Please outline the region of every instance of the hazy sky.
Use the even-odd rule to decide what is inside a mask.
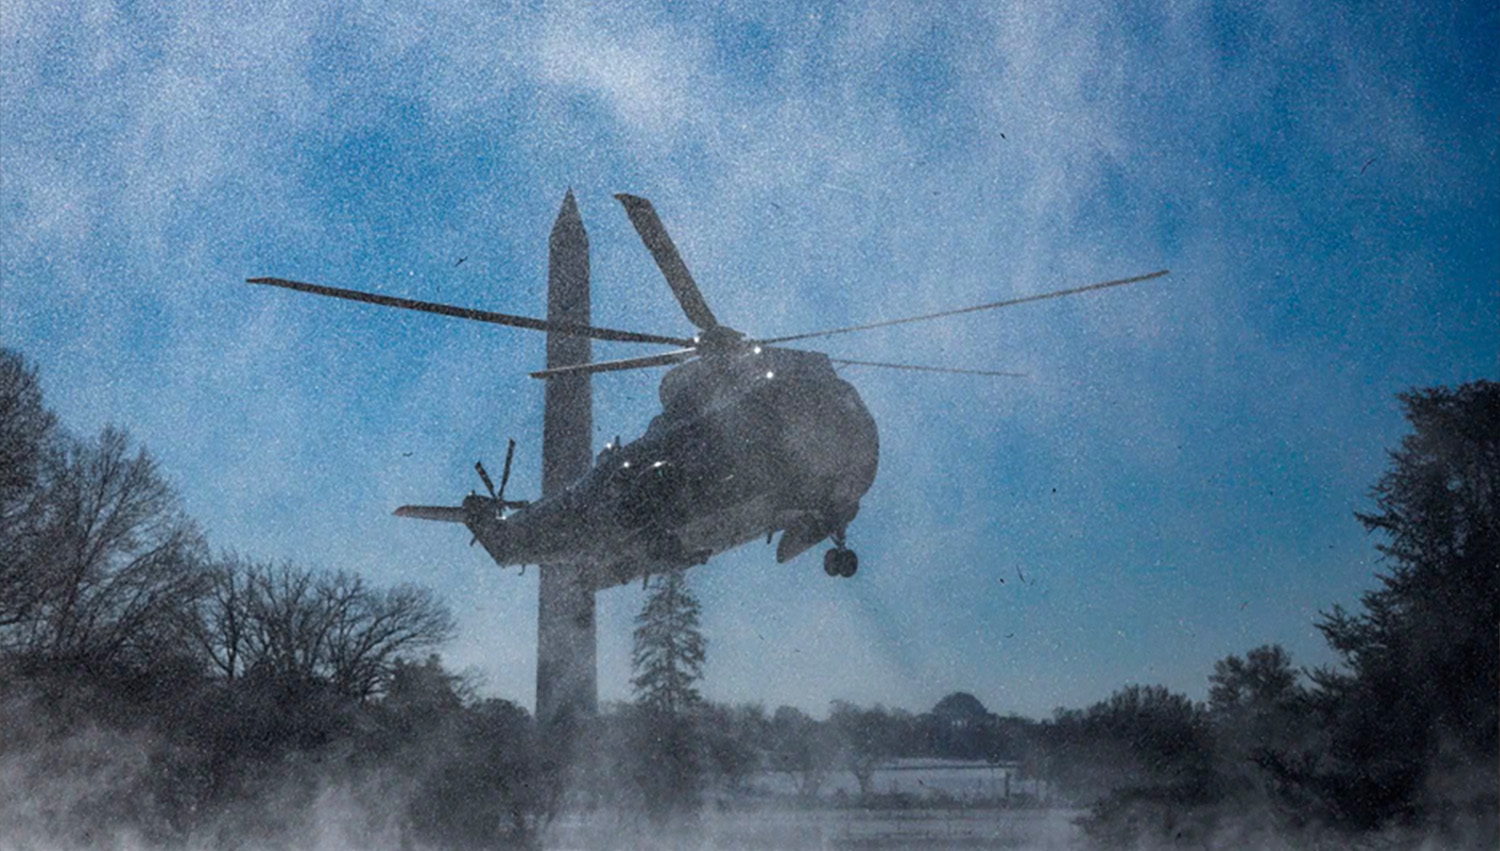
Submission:
[[[532,703],[537,572],[499,571],[459,527],[391,518],[398,504],[455,502],[476,486],[475,459],[497,470],[509,435],[521,442],[511,495],[538,491],[542,386],[524,373],[542,364],[542,335],[245,286],[246,276],[274,275],[530,315],[544,313],[546,235],[566,188],[574,188],[591,237],[596,323],[675,335],[692,331],[611,193],[651,197],[720,319],[757,337],[870,321],[1169,268],[1171,277],[1106,293],[822,341],[843,357],[1027,371],[1025,380],[847,370],[881,426],[881,472],[849,534],[862,568],[853,581],[825,577],[818,549],[784,566],[758,542],[693,571],[710,640],[707,696],[795,704],[821,715],[832,698],[924,709],[950,690],[971,690],[993,710],[1038,715],[1095,701],[1124,683],[1161,683],[1201,698],[1214,660],[1274,640],[1309,665],[1331,659],[1313,625],[1319,611],[1373,586],[1374,547],[1353,518],[1404,428],[1394,395],[1404,388],[1496,376],[1500,297],[1499,38],[1496,4],[1146,4],[1132,13],[1092,4],[879,4],[882,10],[748,3],[710,10],[635,3],[586,13],[569,4],[44,3],[4,0],[0,17],[0,337],[38,362],[49,402],[76,432],[122,423],[157,455],[216,548],[434,586],[462,621],[446,659],[483,675],[488,692]],[[657,370],[595,378],[597,442],[639,436],[656,407]],[[600,594],[600,696],[627,698],[630,622],[642,600],[635,585]],[[655,351],[596,342],[599,358]]]

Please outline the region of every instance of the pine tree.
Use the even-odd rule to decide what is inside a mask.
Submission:
[[[655,576],[645,603],[636,620],[633,655],[634,687],[638,710],[634,715],[634,755],[639,761],[633,773],[647,813],[657,822],[684,821],[701,805],[702,759],[696,709],[702,698],[694,684],[702,677],[707,645],[699,624],[700,604],[687,586],[685,571],[673,571]]]
[[[687,585],[685,571],[678,570],[657,575],[650,584],[650,594],[636,619],[632,663],[635,674],[632,683],[638,704],[648,711],[676,716],[695,706],[702,699],[694,683],[702,678],[707,643],[700,629],[700,604]]]
[[[1314,672],[1315,697],[1323,709],[1330,742],[1317,770],[1300,778],[1323,798],[1336,818],[1363,829],[1393,820],[1427,816],[1440,824],[1456,813],[1485,813],[1492,836],[1496,819],[1494,784],[1500,715],[1494,695],[1500,669],[1494,628],[1500,621],[1500,383],[1479,381],[1454,388],[1437,387],[1406,393],[1400,397],[1413,430],[1391,454],[1391,466],[1372,491],[1377,511],[1357,516],[1367,529],[1381,533],[1385,570],[1378,588],[1362,596],[1362,612],[1333,607],[1318,625],[1345,665]]]

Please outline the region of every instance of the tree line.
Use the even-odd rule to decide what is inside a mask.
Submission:
[[[81,438],[63,428],[43,400],[36,369],[21,354],[0,348],[0,776],[7,791],[1,838],[78,845],[125,832],[152,846],[195,844],[298,846],[310,825],[334,812],[350,841],[452,848],[529,847],[560,806],[637,814],[653,823],[692,819],[706,808],[773,804],[755,779],[781,773],[802,803],[820,801],[833,772],[848,771],[860,789],[847,806],[919,806],[878,790],[874,773],[893,758],[934,757],[1012,762],[1062,802],[1089,808],[1083,827],[1103,848],[1236,831],[1279,838],[1403,829],[1493,847],[1495,834],[1500,543],[1500,385],[1488,382],[1416,391],[1400,397],[1412,427],[1372,492],[1374,510],[1356,519],[1377,535],[1386,568],[1355,610],[1334,606],[1317,623],[1342,664],[1309,672],[1273,644],[1221,659],[1209,674],[1206,704],[1157,686],[1129,685],[1091,706],[1039,720],[990,714],[973,696],[955,692],[924,713],[835,702],[822,720],[793,707],[729,706],[704,700],[697,688],[707,657],[697,601],[683,572],[654,576],[634,634],[634,703],[606,706],[581,734],[592,744],[560,802],[539,775],[534,720],[512,701],[482,697],[435,654],[455,633],[451,611],[432,591],[411,584],[380,588],[354,573],[214,552],[148,451],[115,426]],[[997,805],[1041,804],[1018,794]]]
[[[1128,685],[1087,709],[1060,709],[1047,721],[992,716],[972,695],[955,692],[924,715],[837,703],[821,723],[787,706],[768,716],[760,707],[721,708],[702,703],[691,686],[704,657],[696,626],[697,603],[681,576],[662,578],[637,630],[637,665],[643,637],[656,648],[644,657],[656,667],[635,681],[646,707],[673,720],[674,735],[656,740],[658,767],[675,777],[676,802],[689,799],[707,765],[734,788],[735,767],[783,771],[796,778],[799,794],[812,799],[832,770],[852,773],[864,803],[888,805],[871,785],[876,767],[898,757],[932,756],[1014,762],[1071,803],[1090,807],[1082,827],[1101,848],[1203,841],[1321,843],[1328,835],[1345,840],[1378,833],[1392,843],[1492,848],[1500,841],[1500,693],[1500,383],[1478,381],[1455,388],[1429,388],[1399,395],[1412,431],[1390,455],[1390,467],[1370,491],[1375,510],[1355,517],[1376,538],[1385,569],[1354,612],[1336,604],[1315,623],[1341,663],[1312,670],[1299,669],[1280,645],[1268,644],[1219,660],[1208,677],[1209,700],[1202,704],[1160,686]]]
[[[425,778],[481,776],[528,757],[529,718],[507,701],[464,699],[456,679],[424,654],[451,639],[455,626],[449,608],[428,589],[408,584],[381,589],[348,570],[327,571],[213,552],[152,455],[116,426],[82,438],[65,430],[44,403],[36,368],[17,352],[0,348],[0,653],[7,829],[86,846],[91,837],[136,833],[153,844],[168,844],[210,828],[253,837],[271,835],[310,813],[319,787],[357,776],[369,790],[395,782],[411,805],[418,835],[443,836],[457,829],[458,810],[435,806]],[[507,793],[462,817],[486,819],[484,835],[524,835],[533,806],[521,791],[507,787]],[[274,829],[262,816],[268,799],[278,800],[284,827]]]

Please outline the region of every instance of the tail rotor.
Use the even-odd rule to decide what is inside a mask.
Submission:
[[[492,481],[488,475],[482,461],[476,461],[475,469],[486,488],[491,499],[497,499],[497,491]]]
[[[474,468],[485,486],[490,498],[500,510],[522,508],[530,505],[529,501],[515,500],[505,500],[504,495],[511,473],[516,444],[515,439],[509,439],[506,457],[498,490],[487,473],[482,461],[477,461]]]

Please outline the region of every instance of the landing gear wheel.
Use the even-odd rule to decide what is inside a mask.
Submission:
[[[840,575],[844,578],[850,578],[854,576],[858,568],[858,558],[855,551],[848,549],[840,551],[842,557],[840,560],[842,563]]]
[[[854,551],[846,548],[837,548],[825,552],[824,561],[825,572],[830,576],[836,576],[846,578],[854,576],[858,568],[858,558]]]
[[[823,560],[823,566],[826,574],[831,577],[836,577],[841,575],[841,569],[838,558],[839,550],[833,549],[825,552]]]

